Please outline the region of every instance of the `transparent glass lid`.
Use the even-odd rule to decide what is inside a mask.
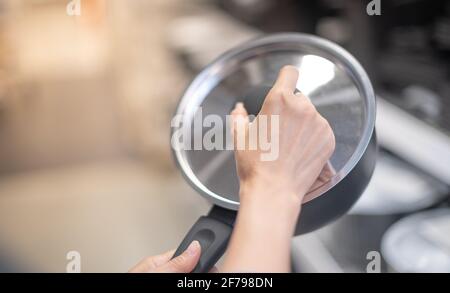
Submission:
[[[375,111],[375,103],[373,90],[367,75],[355,59],[348,53],[337,45],[313,36],[298,34],[278,34],[249,42],[223,55],[200,73],[187,90],[180,102],[177,112],[180,120],[178,126],[183,125],[183,139],[171,140],[176,160],[188,181],[202,194],[221,206],[237,209],[239,202],[238,193],[239,187],[233,150],[227,150],[231,142],[227,117],[238,101],[244,102],[249,114],[257,114],[267,92],[275,81],[279,71],[285,65],[292,65],[298,68],[300,75],[297,86],[298,90],[308,96],[321,114],[328,120],[335,134],[336,140],[336,149],[330,161],[336,172],[335,177],[308,197],[311,199],[322,194],[331,188],[347,175],[359,160],[368,145],[374,127]],[[223,141],[212,139],[213,133],[223,132]],[[204,141],[214,141],[214,147],[205,148]],[[222,121],[222,128],[216,125]]]

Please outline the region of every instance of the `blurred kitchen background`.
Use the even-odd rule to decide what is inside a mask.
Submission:
[[[210,206],[186,184],[175,167],[170,152],[169,137],[171,116],[184,89],[199,70],[222,52],[244,41],[264,33],[292,31],[316,34],[342,45],[355,55],[367,70],[376,88],[378,99],[377,133],[380,145],[379,161],[368,189],[349,214],[328,227],[293,240],[293,270],[297,272],[364,272],[370,260],[366,259],[368,251],[379,251],[382,256],[382,272],[425,271],[450,271],[450,220],[449,197],[450,175],[450,7],[449,1],[381,0],[381,16],[367,16],[365,0],[322,0],[318,1],[272,0],[81,0],[81,16],[69,16],[65,9],[70,0],[0,0],[0,271],[49,272],[65,272],[67,263],[66,254],[72,250],[80,251],[82,272],[124,272],[144,257],[175,248],[193,222]]]

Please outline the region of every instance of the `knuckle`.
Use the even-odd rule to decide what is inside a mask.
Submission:
[[[333,153],[335,149],[336,145],[335,137],[333,132],[331,128],[328,123],[327,132],[327,146],[330,151],[330,153]]]
[[[280,96],[282,93],[282,91],[279,86],[278,88],[275,83],[275,85],[270,89],[269,96],[276,97]]]
[[[274,89],[272,89],[267,96],[264,101],[264,105],[267,106],[273,106],[276,100],[278,99],[280,95],[278,91]]]
[[[329,154],[333,153],[335,149],[336,145],[334,133],[329,123],[323,116],[319,115],[317,124],[319,129],[323,134],[324,139],[326,143],[326,148],[329,152]]]
[[[311,102],[307,101],[303,101],[301,105],[300,110],[303,116],[310,118],[314,118],[318,116],[317,114],[318,114],[315,108]]]
[[[333,150],[333,152],[336,148],[336,138],[335,138],[333,133],[331,133],[331,147]]]
[[[290,100],[289,97],[289,93],[286,89],[280,88],[273,88],[268,95],[264,102],[265,105],[272,106],[282,103],[280,104],[285,104]]]
[[[329,140],[329,145],[328,145],[331,152],[331,153],[334,152],[336,145],[335,138],[334,140],[334,135],[331,135],[330,139]]]
[[[329,133],[331,129],[331,128],[328,122],[323,116],[319,115],[318,116],[318,123],[320,127],[325,133]]]
[[[285,90],[282,88],[281,88],[276,87],[272,89],[270,93],[269,97],[277,99],[278,98],[283,98],[281,97],[285,96]]]

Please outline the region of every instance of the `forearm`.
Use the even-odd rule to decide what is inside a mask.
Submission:
[[[292,237],[300,210],[300,204],[299,197],[294,194],[273,194],[280,192],[288,192],[263,189],[247,189],[243,188],[240,193],[253,193],[251,194],[241,194],[241,204],[234,230],[226,255],[223,271],[228,272],[288,272],[290,268],[290,246]]]
[[[265,152],[262,148],[253,149],[249,148],[242,149],[235,139],[235,154],[240,185],[240,208],[223,267],[224,271],[273,272],[288,272],[290,267],[290,243],[298,218],[303,197],[314,184],[334,150],[335,140],[333,132],[329,124],[319,113],[309,99],[301,94],[295,95],[298,79],[298,70],[292,66],[285,66],[281,71],[272,89],[267,96],[257,117],[251,123],[243,103],[238,103],[232,113],[232,132],[235,138],[243,138],[250,143],[254,134],[267,133],[271,138],[271,142],[276,142],[278,156],[273,160],[264,160],[262,156]],[[263,118],[279,117],[277,125],[264,128]]]

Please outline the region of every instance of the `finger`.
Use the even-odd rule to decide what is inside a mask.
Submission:
[[[162,254],[148,257],[141,261],[128,272],[132,273],[147,273],[168,262],[172,257],[175,251],[176,250],[171,250]]]
[[[249,119],[248,114],[242,102],[238,102],[235,107],[231,114],[231,131],[233,138],[235,149],[241,149],[245,148],[246,133],[249,123]]]
[[[277,79],[273,87],[273,88],[287,90],[293,93],[295,91],[299,75],[299,73],[296,67],[289,65],[288,66],[284,66],[280,71]]]
[[[321,177],[322,176],[325,178],[331,179],[336,173],[336,172],[330,161],[327,161],[327,162],[323,169],[321,173]]]
[[[163,265],[156,268],[153,272],[160,273],[190,273],[194,269],[198,262],[201,254],[201,249],[200,245],[198,241],[193,241],[184,252],[180,255],[172,259]]]
[[[323,168],[319,176],[310,188],[311,189],[307,192],[311,192],[317,189],[332,179],[332,178],[336,173],[335,169],[333,167],[329,161],[328,161]]]
[[[241,102],[237,102],[239,103],[236,103],[235,107],[231,113],[233,119],[239,118],[240,117],[247,121],[249,120],[248,114],[246,109],[243,103]]]

